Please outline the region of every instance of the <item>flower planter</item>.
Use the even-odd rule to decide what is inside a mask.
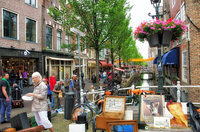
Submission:
[[[148,40],[150,48],[151,47],[157,47],[159,44],[159,37],[158,33],[153,33],[155,34],[152,34]]]
[[[164,46],[169,46],[172,38],[172,32],[167,30],[164,30],[162,36],[162,43],[160,43]]]
[[[172,32],[168,31],[169,30],[164,30],[161,34],[157,33],[152,34],[148,40],[150,48],[151,47],[156,47],[160,44],[163,46],[169,46],[172,38]]]

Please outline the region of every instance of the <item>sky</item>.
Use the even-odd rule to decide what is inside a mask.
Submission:
[[[131,19],[130,23],[130,27],[132,27],[133,31],[139,26],[141,22],[146,21],[152,20],[153,19],[149,16],[148,15],[149,12],[154,15],[155,11],[155,9],[154,9],[152,4],[151,6],[150,0],[127,0],[131,6],[133,6],[130,12]],[[149,45],[148,47],[148,43],[146,40],[144,43],[137,41],[136,40],[136,45],[139,51],[145,60],[146,59],[148,58],[148,51]]]

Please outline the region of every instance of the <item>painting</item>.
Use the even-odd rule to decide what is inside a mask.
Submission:
[[[139,118],[140,122],[144,122],[151,127],[152,126],[154,125],[154,117],[160,116],[164,116],[164,110],[165,102],[164,104],[165,100],[164,95],[141,95],[140,108],[140,114]]]
[[[165,116],[170,118],[170,123],[171,127],[188,127],[187,112],[187,103],[173,102],[166,102],[165,105],[166,106],[165,109]]]

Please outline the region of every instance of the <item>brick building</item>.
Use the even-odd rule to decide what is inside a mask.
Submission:
[[[200,75],[200,64],[199,62],[200,58],[199,53],[200,55],[200,48],[199,50],[200,42],[200,28],[199,30],[200,24],[200,1],[198,0],[169,0],[168,3],[164,2],[164,6],[167,4],[169,4],[170,9],[165,20],[169,18],[175,19],[179,19],[183,21],[184,21],[188,28],[188,31],[182,36],[180,41],[173,42],[169,48],[169,52],[170,51],[174,49],[178,49],[178,59],[179,63],[176,65],[165,66],[164,68],[165,82],[167,84],[175,84],[177,80],[180,80],[181,84],[184,85],[198,85],[200,84],[199,79],[200,81],[199,73]],[[199,94],[200,92],[197,88],[183,88],[182,91],[182,101],[186,101],[199,102],[200,100]]]
[[[16,74],[20,70],[25,73],[25,74],[30,73],[29,75],[35,71],[36,71],[42,72],[42,68],[41,45],[41,32],[40,30],[42,25],[41,22],[41,13],[42,9],[40,5],[41,5],[41,1],[39,0],[10,0],[8,1],[0,1],[0,26],[0,63],[0,70],[3,72],[7,71],[8,72],[12,71],[13,69]],[[27,79],[29,79],[29,76],[25,77]]]
[[[73,70],[75,70],[74,61],[74,54],[68,51],[70,50],[66,49],[62,49],[61,47],[63,43],[68,44],[76,43],[72,39],[65,31],[61,24],[61,22],[56,21],[48,14],[49,12],[49,7],[55,7],[59,9],[60,9],[59,1],[57,0],[53,0],[49,1],[47,0],[43,0],[42,3],[41,8],[42,6],[42,13],[41,11],[42,17],[42,26],[41,30],[42,34],[42,53],[44,60],[44,74],[49,77],[54,73],[58,75],[57,79],[60,80],[60,79],[64,79],[66,72],[70,78],[73,74]]]

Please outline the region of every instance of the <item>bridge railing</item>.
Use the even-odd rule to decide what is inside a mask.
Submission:
[[[180,81],[177,81],[177,85],[163,86],[163,88],[177,88],[177,94],[176,92],[177,96],[177,102],[181,102],[181,92],[183,88],[200,88],[200,85],[180,85]],[[151,88],[155,89],[159,87],[157,86],[135,86],[135,88]]]

